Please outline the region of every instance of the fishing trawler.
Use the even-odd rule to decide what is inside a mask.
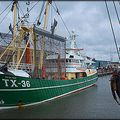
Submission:
[[[34,25],[30,25],[26,24],[22,16],[22,20],[19,21],[19,25],[16,22],[16,13],[17,3],[15,0],[12,7],[13,9],[14,19],[13,32],[12,36],[13,36],[12,40],[7,47],[4,46],[0,56],[0,109],[15,108],[21,106],[28,106],[37,104],[41,103],[58,98],[83,89],[93,86],[96,82],[98,77],[95,69],[89,68],[85,62],[85,59],[80,52],[81,49],[76,49],[74,43],[75,45],[75,37],[74,33],[71,37],[71,47],[68,49],[66,49],[66,38],[60,36],[54,33],[55,28],[57,23],[54,18],[54,23],[51,28],[52,28],[51,32],[46,30],[46,25],[48,13],[49,6],[52,2],[51,1],[44,1],[44,6],[46,3],[45,10],[44,29],[39,28]],[[16,23],[19,27],[15,27]],[[58,15],[60,14],[57,8]]]
[[[64,66],[62,69],[61,66],[62,66],[60,61],[63,61],[64,60],[64,56],[60,56],[59,54],[51,55],[47,56],[46,61],[47,59],[46,67],[47,65],[47,73],[51,72],[52,71],[54,73],[53,76],[58,78],[56,75],[56,74],[58,70],[59,67],[59,72],[60,72],[59,76],[61,76],[61,79],[65,79],[67,80],[80,78],[89,76],[98,72],[96,70],[92,64],[92,63],[96,63],[95,62],[87,58],[87,56],[85,56],[81,51],[84,49],[80,49],[76,48],[76,40],[76,36],[73,30],[72,32],[72,36],[70,36],[70,40],[71,40],[70,44],[70,48],[66,48],[66,49],[65,53],[66,51],[65,59],[66,57],[65,70],[65,75],[63,71],[63,75],[62,72],[63,70],[64,72]],[[49,63],[53,63],[52,67],[49,67]],[[56,65],[56,69],[55,67]],[[58,61],[60,62],[57,62]]]

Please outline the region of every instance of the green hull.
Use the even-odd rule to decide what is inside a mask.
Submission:
[[[18,107],[20,103],[24,104],[26,106],[32,105],[40,103],[57,98],[71,93],[91,86],[94,85],[97,80],[98,77],[97,74],[94,74],[94,75],[78,79],[68,80],[45,80],[33,78],[29,78],[12,76],[4,75],[0,75],[0,107],[1,109],[6,108],[11,108]]]

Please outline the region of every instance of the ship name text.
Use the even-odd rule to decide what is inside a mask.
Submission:
[[[21,87],[30,87],[30,82],[28,81],[22,80],[19,82],[15,80],[9,79],[3,79],[1,80],[5,82],[4,83],[5,87],[13,87],[11,88],[15,87],[16,88],[20,86]]]

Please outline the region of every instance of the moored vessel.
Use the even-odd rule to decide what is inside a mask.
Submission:
[[[71,47],[66,50],[66,39],[58,35],[54,34],[55,26],[56,28],[57,23],[55,19],[50,32],[46,30],[46,21],[48,15],[47,12],[49,8],[49,4],[51,4],[51,1],[47,1],[46,4],[44,25],[44,29],[39,28],[34,25],[30,25],[22,24],[26,21],[21,21],[18,30],[16,27],[16,21],[15,17],[16,13],[16,7],[17,3],[15,1],[13,5],[14,17],[14,24],[13,39],[11,42],[4,50],[0,55],[0,60],[3,61],[6,57],[7,59],[3,65],[1,61],[0,76],[0,109],[7,108],[15,108],[20,105],[27,106],[45,102],[77,91],[87,88],[96,84],[97,78],[97,71],[89,67],[88,66],[85,61],[85,58],[80,52],[81,49],[75,49],[75,37],[74,33],[71,37]],[[9,58],[9,53],[11,55]]]

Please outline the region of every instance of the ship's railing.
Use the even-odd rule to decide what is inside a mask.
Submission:
[[[19,70],[23,70],[29,73],[31,73],[33,71],[34,67],[34,65],[32,64],[20,63],[18,67]],[[11,69],[15,69],[17,65],[16,63],[10,62],[8,62],[10,63],[6,66]],[[0,61],[0,67],[4,65],[6,62],[2,61]]]

